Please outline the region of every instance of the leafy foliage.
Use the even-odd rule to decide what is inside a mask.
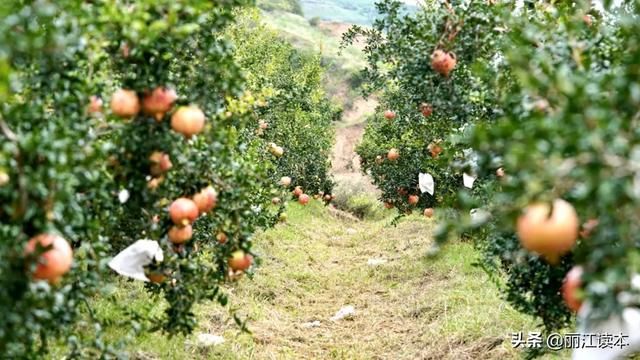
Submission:
[[[632,288],[631,279],[638,270],[638,244],[634,237],[635,225],[628,221],[637,204],[634,162],[638,139],[633,130],[637,111],[637,100],[631,89],[637,87],[637,79],[629,73],[639,57],[637,38],[632,35],[637,29],[637,15],[631,6],[614,13],[601,13],[584,4],[576,7],[560,4],[539,4],[521,10],[519,16],[509,18],[510,36],[503,53],[518,84],[505,100],[505,115],[496,125],[475,127],[469,138],[478,156],[479,171],[486,175],[498,163],[506,169],[507,175],[499,184],[499,191],[478,202],[463,202],[466,207],[484,205],[493,215],[483,241],[487,259],[495,259],[507,275],[508,298],[521,310],[541,318],[548,331],[570,325],[572,316],[561,300],[560,289],[564,276],[571,266],[578,263],[584,267],[583,292],[593,308],[588,320],[605,318],[627,306],[638,306],[638,289]],[[526,205],[534,201],[550,201],[560,197],[571,202],[582,220],[597,219],[599,225],[580,240],[574,250],[563,258],[561,264],[553,265],[522,249],[514,232],[515,219]],[[464,230],[466,223],[448,224],[449,229]]]
[[[331,129],[332,123],[340,117],[340,113],[326,97],[322,84],[323,71],[318,56],[302,53],[283,40],[273,31],[260,24],[260,20],[255,13],[246,15],[228,30],[238,49],[236,53],[237,61],[245,71],[249,90],[265,97],[266,105],[256,108],[255,115],[257,119],[248,136],[262,139],[265,148],[274,143],[284,148],[284,155],[279,157],[268,154],[262,161],[274,163],[275,169],[270,175],[274,182],[287,175],[293,179],[290,189],[300,185],[307,194],[331,193],[333,184],[329,174],[330,166],[329,157],[333,141],[334,133]],[[260,129],[260,122],[267,125],[267,129]]]
[[[76,2],[40,0],[32,1],[4,1],[0,6],[0,140],[0,303],[0,353],[9,358],[34,358],[46,356],[52,343],[64,343],[71,356],[91,358],[120,356],[121,339],[110,345],[102,337],[102,330],[111,326],[127,328],[131,334],[142,331],[162,331],[171,334],[192,332],[196,324],[193,305],[212,299],[224,305],[228,301],[220,286],[225,282],[237,280],[244,272],[231,269],[228,260],[239,251],[251,255],[253,233],[276,224],[285,205],[272,205],[272,197],[286,198],[288,192],[275,181],[278,163],[269,161],[264,139],[252,135],[259,110],[268,111],[275,124],[280,117],[297,115],[315,126],[315,134],[327,134],[320,145],[323,150],[329,146],[327,131],[334,113],[319,90],[319,64],[306,56],[290,64],[290,102],[275,102],[264,110],[267,93],[255,97],[245,91],[247,84],[233,45],[222,32],[234,21],[237,8],[252,3],[246,0],[173,2],[166,0]],[[164,251],[164,261],[151,264],[146,270],[153,282],[146,284],[151,304],[162,299],[164,314],[156,314],[147,309],[133,310],[108,293],[121,282],[106,266],[112,256],[138,239],[157,240]],[[184,243],[173,243],[169,234],[175,227],[167,209],[176,198],[191,197],[210,186],[218,192],[216,209],[205,211],[192,223],[193,235]],[[24,251],[28,240],[41,233],[60,234],[73,248],[73,266],[67,274],[49,282],[34,278],[34,268],[48,264],[43,255],[54,249],[40,246],[32,254]],[[195,106],[205,114],[205,127],[189,138],[179,133],[171,120],[182,106]],[[133,111],[129,117],[105,109],[102,102],[117,99],[117,89],[131,89],[129,101],[142,102],[144,111]],[[173,89],[178,96],[166,111],[148,113],[144,99],[157,90]],[[122,316],[118,320],[102,318],[91,309],[91,299],[97,296],[109,298]],[[315,170],[323,177],[309,187],[331,187],[326,175],[326,150],[309,159],[297,158],[300,163],[312,163],[325,156]],[[153,156],[157,151],[167,156],[172,165],[158,173]],[[296,143],[295,131],[281,140]],[[314,94],[307,103],[305,89]]]
[[[444,2],[430,3],[414,16],[403,15],[399,1],[384,1],[377,4],[382,19],[376,20],[372,29],[353,27],[344,37],[345,43],[350,43],[363,36],[366,42],[365,51],[369,64],[363,71],[365,94],[383,90],[378,114],[369,121],[363,140],[357,150],[362,159],[363,169],[372,176],[374,182],[382,191],[382,200],[395,206],[403,214],[417,207],[432,207],[450,203],[457,189],[462,186],[462,172],[449,166],[453,161],[468,162],[468,147],[461,135],[475,123],[493,121],[500,114],[497,102],[509,85],[501,64],[497,59],[499,46],[503,38],[501,25],[496,6],[483,2],[469,2],[453,7]],[[457,64],[449,76],[444,76],[431,67],[432,54],[438,50],[456,54]],[[435,195],[420,194],[417,175],[422,172],[431,174],[435,181]],[[387,153],[392,149],[397,149],[400,155],[397,160],[387,159]],[[420,202],[414,206],[407,202],[410,195],[420,195]],[[390,120],[381,115],[384,110],[393,112],[395,117]]]

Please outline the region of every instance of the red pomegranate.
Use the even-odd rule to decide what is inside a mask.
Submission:
[[[285,176],[280,179],[280,183],[281,185],[287,187],[291,185],[292,179],[290,177],[286,176]]]
[[[393,161],[395,161],[399,159],[400,155],[399,149],[393,148],[389,150],[387,156],[388,160]]]
[[[455,54],[446,52],[442,50],[438,49],[432,53],[431,58],[431,65],[434,70],[443,76],[448,77],[451,71],[455,68],[457,61]]]
[[[243,250],[238,250],[233,253],[231,258],[228,260],[228,264],[231,269],[235,271],[245,271],[251,266],[253,261],[253,257],[249,254],[245,254]]]
[[[390,202],[386,201],[388,202],[384,202],[384,205],[386,209],[390,209],[394,208],[394,205]]]
[[[59,235],[53,234],[48,234],[44,233],[30,239],[26,245],[25,250],[26,255],[33,253],[35,251],[38,243],[42,247],[47,247],[51,246],[51,248],[40,255],[35,271],[33,273],[33,278],[41,280],[46,280],[51,283],[56,283],[60,277],[67,273],[71,268],[73,260],[73,252],[71,247],[67,241]]]
[[[193,234],[193,229],[191,225],[187,225],[183,226],[174,226],[169,230],[168,235],[169,240],[174,244],[181,244],[186,242],[192,238]]]
[[[164,177],[161,177],[157,178],[153,178],[148,181],[147,184],[148,189],[153,190],[157,189],[161,184],[164,180]]]
[[[431,105],[427,103],[422,103],[420,106],[420,110],[422,114],[425,118],[427,118],[431,116],[433,112],[433,109]]]
[[[599,220],[595,218],[592,218],[588,220],[582,225],[582,228],[579,233],[580,237],[584,239],[585,238],[589,238],[593,232],[597,227],[599,224]]]
[[[189,106],[183,106],[178,108],[171,118],[171,125],[172,129],[188,138],[198,134],[203,131],[205,123],[205,114],[196,106],[193,105]]]
[[[391,110],[387,110],[384,112],[384,116],[387,120],[391,120],[395,119],[396,115],[397,114],[393,111]]]
[[[431,143],[428,147],[428,149],[430,152],[433,158],[437,158],[442,152],[443,150],[441,146],[437,144],[433,143]]]
[[[157,121],[161,121],[165,114],[170,111],[173,106],[174,102],[178,99],[178,95],[174,89],[163,87],[156,87],[153,91],[145,93],[142,102],[142,108],[144,113],[155,118]]]
[[[94,95],[90,97],[90,101],[88,107],[88,111],[90,114],[101,113],[103,105],[103,100],[99,97]]]
[[[310,199],[310,197],[306,194],[301,194],[298,199],[298,202],[303,205],[307,205],[309,203]]]
[[[583,268],[580,266],[574,266],[566,275],[562,287],[562,296],[568,308],[574,312],[578,312],[582,305],[582,300],[579,295],[582,286],[582,282]]]
[[[170,205],[169,209],[169,213],[172,220],[174,224],[184,226],[194,222],[197,218],[199,214],[198,208],[195,202],[190,199],[186,198],[179,198]]]
[[[228,238],[228,236],[223,232],[218,232],[216,235],[216,240],[217,240],[219,244],[223,244],[227,242]]]
[[[217,200],[218,195],[216,190],[212,186],[208,186],[200,191],[200,192],[194,195],[193,199],[200,213],[207,213],[214,209],[217,204]]]
[[[170,159],[169,155],[162,152],[156,151],[151,154],[149,158],[150,164],[151,162],[150,169],[150,173],[154,176],[159,176],[167,172],[172,168],[172,163]]]
[[[123,89],[118,89],[112,96],[110,104],[111,110],[113,114],[122,118],[129,118],[133,117],[139,113],[140,109],[140,104],[139,99],[135,91]]]
[[[557,263],[560,256],[570,251],[576,242],[578,235],[579,225],[579,219],[573,206],[564,200],[560,199],[555,199],[552,206],[546,203],[536,203],[529,205],[521,216],[517,219],[517,234],[523,247],[528,250],[542,255],[546,260],[553,264]]]
[[[298,197],[302,195],[303,194],[303,190],[301,186],[296,186],[294,190],[293,191],[293,195],[296,197]]]
[[[423,213],[425,217],[430,218],[432,218],[434,214],[434,209],[432,208],[426,208]]]
[[[419,201],[419,196],[417,195],[410,195],[408,198],[408,203],[413,206],[417,204]]]

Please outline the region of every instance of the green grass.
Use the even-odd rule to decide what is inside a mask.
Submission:
[[[200,305],[197,310],[200,323],[198,331],[225,336],[225,344],[205,350],[194,345],[195,336],[166,338],[158,334],[148,334],[133,341],[129,348],[137,357],[147,359],[289,359],[312,358],[324,359],[419,358],[446,359],[515,359],[521,357],[521,352],[510,347],[510,332],[535,330],[534,321],[512,309],[500,298],[497,291],[481,270],[473,266],[476,254],[468,243],[451,243],[437,258],[424,258],[424,254],[430,246],[433,222],[417,216],[402,219],[397,227],[388,226],[390,218],[376,221],[355,221],[335,216],[315,200],[305,209],[296,203],[289,204],[290,221],[257,236],[256,243],[262,262],[253,280],[245,279],[228,287],[230,302],[228,309],[212,304]],[[149,302],[141,286],[129,282],[114,294],[134,309],[143,309]],[[328,319],[344,305],[354,305],[357,313],[353,319],[333,323]],[[120,313],[105,300],[95,300],[93,307],[100,315],[117,318]],[[229,313],[234,308],[241,317],[248,319],[252,335],[239,333]],[[386,259],[388,263],[375,267],[368,266],[367,261],[372,258]],[[109,330],[113,337],[127,334],[125,329],[114,327]],[[317,328],[302,328],[302,324],[317,320],[322,324]],[[163,303],[159,301],[152,304],[153,311],[162,311]]]

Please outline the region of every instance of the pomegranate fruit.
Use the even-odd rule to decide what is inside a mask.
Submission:
[[[566,275],[562,285],[561,293],[567,307],[574,312],[578,312],[582,305],[582,300],[580,296],[580,292],[582,287],[582,282],[583,268],[580,266],[574,266]]]
[[[170,111],[174,103],[178,98],[176,91],[174,89],[163,87],[156,87],[153,91],[145,93],[142,102],[142,108],[144,113],[155,118],[157,121],[161,121],[165,114]]]
[[[112,113],[122,118],[129,118],[133,117],[139,113],[140,109],[140,102],[138,97],[135,91],[123,89],[119,89],[112,95],[110,105]]]
[[[194,195],[193,199],[198,209],[200,214],[207,213],[214,209],[217,204],[218,199],[218,195],[216,190],[212,186],[208,186],[200,191],[200,192]]]
[[[100,97],[94,95],[90,97],[90,101],[88,107],[88,112],[91,114],[102,113],[103,101]]]
[[[227,242],[228,238],[228,236],[223,232],[218,232],[216,235],[216,240],[217,240],[219,244],[223,244]]]
[[[546,203],[536,203],[529,205],[521,216],[517,219],[517,234],[523,247],[528,250],[542,255],[547,261],[553,264],[557,263],[560,256],[570,251],[576,242],[578,236],[579,224],[579,219],[573,206],[564,200],[560,199],[555,199],[552,206]]]
[[[593,232],[598,225],[599,223],[598,219],[593,218],[588,220],[582,225],[582,228],[579,234],[581,238],[586,238],[590,237]]]
[[[431,105],[427,103],[422,103],[420,106],[420,110],[423,116],[426,118],[431,116],[433,112],[433,109]]]
[[[388,160],[393,161],[395,161],[399,159],[400,155],[399,149],[393,148],[389,150],[387,156]]]
[[[164,274],[156,272],[154,272],[146,275],[150,282],[158,284],[163,282],[166,280],[166,276]]]
[[[288,187],[292,183],[292,179],[290,177],[286,176],[285,176],[280,179],[280,184],[283,186]]]
[[[174,244],[181,244],[186,242],[192,238],[193,234],[193,229],[191,225],[187,225],[183,226],[174,226],[169,230],[168,235],[169,241]]]
[[[164,180],[164,177],[161,177],[157,178],[153,178],[148,181],[147,184],[148,189],[153,190],[157,189],[161,184]]]
[[[171,169],[173,165],[170,159],[169,155],[162,152],[156,151],[151,154],[149,158],[150,164],[151,162],[150,169],[150,173],[154,176],[159,176],[165,173]]]
[[[198,208],[195,202],[190,199],[186,198],[179,198],[170,205],[169,210],[170,217],[175,224],[184,226],[194,222],[197,218],[199,214]]]
[[[457,61],[455,54],[446,52],[442,50],[438,49],[432,53],[431,58],[431,65],[434,70],[443,76],[448,77],[451,71],[455,68]]]
[[[268,151],[273,155],[277,157],[279,157],[283,156],[284,153],[284,149],[280,146],[279,146],[274,143],[270,143],[269,146]]]
[[[233,253],[231,257],[228,261],[228,264],[231,269],[235,271],[244,271],[248,269],[252,265],[253,257],[249,254],[245,254],[243,250],[238,250]]]
[[[384,116],[387,120],[391,120],[395,119],[396,115],[397,114],[393,111],[391,110],[387,110],[384,112]]]
[[[443,150],[441,146],[437,144],[433,143],[431,143],[428,147],[428,149],[430,152],[433,158],[437,158],[442,152]]]
[[[413,206],[417,204],[419,201],[419,196],[417,195],[410,195],[408,198],[408,203]]]
[[[423,213],[424,216],[428,218],[432,218],[434,214],[434,209],[432,208],[426,208]]]
[[[324,196],[324,199],[326,202],[330,202],[332,200],[332,196],[328,194]]]
[[[297,197],[301,196],[303,194],[303,190],[301,186],[296,186],[292,193],[293,193],[294,196]]]
[[[310,197],[306,194],[301,194],[298,199],[298,202],[303,205],[307,205],[309,203],[310,199]]]
[[[390,209],[394,208],[394,205],[390,202],[384,202],[384,206],[386,209]]]
[[[32,254],[36,249],[38,245],[42,247],[47,247],[51,246],[51,248],[42,253],[38,259],[36,268],[32,275],[34,279],[45,280],[51,283],[56,283],[60,277],[67,273],[71,268],[73,260],[73,252],[71,247],[65,239],[58,235],[44,233],[30,239],[26,245],[25,250],[26,255]]]
[[[272,203],[272,204],[276,205],[281,203],[281,199],[278,197],[274,197],[274,199],[273,197],[271,201]]]
[[[171,125],[172,129],[188,138],[198,134],[203,131],[205,123],[205,115],[197,106],[193,105],[189,106],[183,106],[178,108],[171,118]]]

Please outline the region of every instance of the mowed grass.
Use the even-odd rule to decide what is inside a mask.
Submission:
[[[290,221],[259,235],[256,242],[262,263],[253,280],[245,279],[227,288],[231,303],[226,309],[214,304],[203,304],[196,309],[201,324],[197,332],[224,335],[225,343],[214,347],[200,348],[196,345],[196,336],[167,338],[158,334],[147,334],[134,340],[128,347],[135,358],[144,359],[441,359],[516,359],[522,357],[522,351],[511,348],[510,333],[517,331],[531,332],[536,329],[533,320],[517,312],[501,300],[495,287],[480,269],[473,266],[476,255],[470,243],[449,244],[436,259],[423,257],[431,242],[432,221],[416,216],[402,219],[397,227],[389,226],[391,216],[379,221],[356,221],[338,216],[315,201],[305,208],[293,203],[289,205]],[[138,284],[129,283],[112,295],[127,303],[130,309],[140,309],[150,305],[146,294]],[[95,301],[94,310],[98,315],[117,318],[118,312],[105,301]],[[339,309],[347,305],[355,306],[355,317],[334,322],[329,320]],[[252,334],[240,333],[230,314],[233,309],[247,320]],[[160,313],[164,305],[160,299],[151,302],[152,311]],[[126,334],[126,329],[115,327],[109,330],[113,337]],[[386,259],[386,263],[374,267],[367,264],[369,259]],[[321,326],[309,328],[303,324],[319,320]],[[565,351],[558,357],[569,358]]]

